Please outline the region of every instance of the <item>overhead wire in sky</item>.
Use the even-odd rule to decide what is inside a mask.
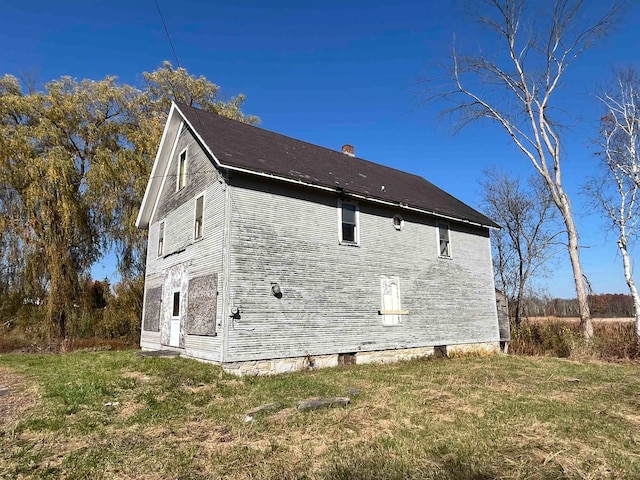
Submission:
[[[178,67],[179,69],[181,66],[176,51],[173,44],[167,27],[157,0],[154,0],[161,20],[167,37],[173,53],[175,59]]]
[[[160,8],[158,2],[158,0],[154,0],[157,9],[165,31],[167,37],[173,53],[178,68],[182,68],[179,60],[168,30],[167,26],[165,22]],[[199,115],[198,109],[196,109],[195,114],[197,119],[202,127],[202,122]],[[190,106],[195,106],[192,99],[189,103]],[[173,101],[175,102],[176,100],[174,97]]]

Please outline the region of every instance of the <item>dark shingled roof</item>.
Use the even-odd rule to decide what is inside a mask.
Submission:
[[[233,120],[183,104],[176,105],[223,167],[234,167],[334,189],[396,204],[400,204],[452,218],[486,226],[498,227],[492,220],[447,193],[421,177],[315,145]]]

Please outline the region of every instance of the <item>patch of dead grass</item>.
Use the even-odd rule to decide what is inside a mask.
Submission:
[[[208,385],[199,385],[195,386],[185,385],[184,384],[180,386],[181,390],[188,393],[193,394],[202,393],[200,392],[208,391],[212,389],[212,386]]]
[[[290,407],[289,408],[285,408],[278,411],[267,417],[267,422],[274,424],[278,424],[285,423],[290,421],[292,416],[297,412],[297,408]]]
[[[120,375],[124,378],[130,379],[134,379],[138,382],[143,384],[148,383],[155,379],[147,375],[140,372],[134,371],[125,371]]]
[[[143,409],[144,409],[144,405],[138,402],[130,400],[120,405],[118,413],[121,418],[126,420],[126,419],[130,418]]]
[[[0,368],[0,428],[7,429],[12,425],[19,421],[23,413],[36,403],[40,396],[36,385],[25,377],[8,368]]]
[[[631,413],[618,411],[619,412],[612,412],[611,415],[621,419],[632,426],[633,428],[637,429],[640,425],[640,414]]]

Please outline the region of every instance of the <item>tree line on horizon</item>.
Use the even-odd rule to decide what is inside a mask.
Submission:
[[[559,298],[542,295],[534,295],[528,294],[523,299],[520,314],[523,320],[533,317],[544,317],[573,318],[579,317],[580,309],[576,298]],[[608,319],[613,318],[634,318],[634,307],[632,295],[617,293],[606,293],[604,294],[592,294],[588,296],[588,300],[591,312],[594,318]],[[516,301],[509,305],[511,319],[516,319]]]

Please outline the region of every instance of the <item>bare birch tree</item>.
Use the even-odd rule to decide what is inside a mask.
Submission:
[[[622,260],[625,279],[633,299],[636,335],[640,341],[640,296],[633,277],[633,266],[629,250],[630,242],[637,234],[637,227],[640,214],[638,203],[640,199],[640,78],[634,70],[617,73],[613,86],[599,96],[606,109],[606,114],[601,118],[600,135],[598,142],[600,149],[598,153],[605,168],[603,177],[591,180],[587,186],[587,190],[597,202],[602,212],[610,222],[610,226],[617,234],[616,241]]]
[[[554,110],[557,93],[566,70],[597,39],[607,34],[616,22],[618,8],[613,7],[596,20],[585,25],[582,20],[584,0],[553,0],[547,11],[532,10],[541,3],[524,0],[484,0],[482,12],[477,19],[484,28],[497,37],[499,48],[488,57],[482,51],[476,55],[464,56],[453,50],[452,65],[446,90],[437,93],[430,98],[454,100],[454,106],[446,112],[460,115],[460,127],[477,120],[488,119],[497,122],[527,159],[543,180],[565,226],[568,253],[571,262],[583,333],[588,338],[593,337],[593,330],[580,258],[578,233],[569,197],[563,185],[561,161],[564,154],[559,110]]]
[[[485,179],[481,181],[483,202],[486,213],[504,228],[492,232],[492,241],[494,252],[494,267],[497,285],[511,300],[515,300],[515,325],[519,328],[524,312],[524,299],[527,287],[535,276],[543,273],[551,258],[559,252],[556,238],[560,232],[557,231],[557,211],[553,206],[553,202],[540,176],[532,176],[525,186],[519,180],[495,169],[485,170]]]

